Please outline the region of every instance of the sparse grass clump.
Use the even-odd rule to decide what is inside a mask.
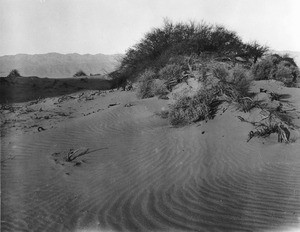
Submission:
[[[221,81],[224,82],[229,82],[230,73],[229,68],[230,70],[230,65],[226,63],[220,62],[211,62],[210,64],[209,62],[209,67],[208,67],[211,71],[214,77],[215,77]]]
[[[153,84],[152,89],[153,87],[153,93],[154,95],[159,97],[167,95],[169,92],[168,88],[167,87],[167,86],[164,81],[159,79],[155,79],[154,81],[153,79]]]
[[[154,86],[155,88],[154,80],[155,80],[157,76],[155,72],[154,71],[149,69],[150,70],[147,70],[143,73],[141,74],[139,78],[139,82],[137,90],[137,96],[142,99],[151,97],[155,96]]]
[[[160,70],[158,74],[159,74],[159,78],[163,80],[180,79],[182,71],[182,66],[178,64],[174,64],[174,63],[172,64],[168,64],[161,69]]]
[[[238,65],[235,66],[231,68],[232,67],[226,67],[228,66],[218,64],[218,65],[214,66],[212,71],[215,77],[217,77],[219,81],[215,87],[219,91],[219,95],[224,95],[228,102],[242,103],[244,102],[243,98],[248,97],[246,98],[251,98],[253,94],[250,93],[249,90],[252,79],[252,77],[247,69],[244,68]]]
[[[254,99],[249,97],[246,97],[239,99],[237,106],[238,109],[244,112],[249,112],[253,109],[255,108],[259,108],[263,107],[262,102],[262,101],[258,100],[254,100]]]
[[[170,90],[172,89],[173,85],[175,85],[180,82],[182,74],[182,66],[178,64],[172,63],[174,64],[168,64],[161,69],[160,70],[158,74],[158,75],[160,79],[165,81],[167,89]]]
[[[211,118],[213,115],[211,114],[212,110],[211,106],[216,99],[215,96],[215,91],[211,90],[207,90],[203,91],[199,91],[196,95],[191,97],[189,96],[184,96],[177,100],[174,104],[170,106],[169,115],[170,123],[173,125],[184,125],[190,123],[199,121]]]
[[[142,99],[157,96],[162,97],[160,96],[164,96],[169,93],[169,90],[168,90],[164,80],[158,79],[156,78],[158,77],[156,73],[152,70],[146,70],[139,78],[139,82],[137,90],[137,96]]]

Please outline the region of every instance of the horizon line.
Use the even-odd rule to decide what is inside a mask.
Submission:
[[[9,54],[5,54],[1,55],[0,53],[0,57],[9,56],[27,55],[46,55],[51,54],[68,55],[74,55],[72,54],[81,55],[100,55],[98,54],[110,56],[111,55],[124,55],[124,53],[119,53],[109,54],[99,53],[101,52],[97,53],[84,53],[72,52],[68,53],[52,52],[47,52],[45,53],[23,53]]]

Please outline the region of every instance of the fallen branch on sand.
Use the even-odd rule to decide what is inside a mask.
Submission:
[[[80,156],[87,154],[89,150],[88,148],[84,148],[86,149],[81,150],[83,149],[79,149],[73,150],[75,149],[70,149],[68,153],[67,152],[66,160],[67,162],[71,162],[72,161]]]
[[[244,97],[238,100],[238,108],[240,109],[244,112],[250,112],[252,109],[257,108],[262,108],[262,101],[256,100],[251,99],[253,98],[248,97]]]
[[[112,103],[107,106],[110,107],[115,106],[120,104],[118,103]]]
[[[130,103],[129,103],[128,103],[123,106],[125,107],[130,107],[134,105]]]
[[[40,132],[45,130],[47,130],[42,127],[38,127],[38,132]]]
[[[99,148],[99,149],[90,150],[89,148],[81,147],[82,148],[74,149],[69,149],[69,151],[60,153],[60,152],[53,153],[51,156],[53,157],[55,162],[64,165],[65,162],[71,162],[76,161],[76,162],[77,163],[82,161],[77,161],[75,160],[78,158],[84,155],[89,154],[93,152],[99,151],[101,150],[108,149],[108,147]]]
[[[81,148],[80,150],[80,148],[75,150],[74,149],[70,149],[68,153],[67,152],[66,161],[69,162],[70,162],[81,156],[82,156],[88,153],[89,152],[89,148]]]
[[[273,133],[277,133],[278,135],[278,142],[282,143],[283,142],[288,143],[290,140],[290,132],[286,126],[285,127],[282,123],[278,123],[273,125],[268,125],[262,124],[258,129],[257,127],[255,131],[250,131],[249,133],[247,142],[248,142],[254,137],[266,137]]]
[[[262,137],[264,138],[269,136],[274,133],[277,133],[278,137],[278,142],[282,143],[283,142],[287,143],[290,142],[290,130],[291,128],[279,118],[275,117],[270,112],[269,116],[264,118],[258,122],[250,122],[246,120],[243,120],[243,121],[248,122],[255,126],[255,130],[249,132],[247,142],[248,142],[254,137]],[[242,121],[242,116],[238,118]]]
[[[13,160],[16,156],[10,155],[8,157],[2,160],[1,159],[1,164],[3,164],[7,161],[9,160]]]

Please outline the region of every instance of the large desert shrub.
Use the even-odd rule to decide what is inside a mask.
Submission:
[[[15,69],[11,70],[11,71],[8,75],[7,77],[11,78],[12,77],[21,77],[21,76],[18,70],[16,69]]]
[[[150,68],[157,71],[169,63],[171,58],[177,56],[188,56],[192,54],[199,55],[205,53],[217,54],[225,56],[236,56],[234,55],[248,52],[240,37],[235,32],[218,25],[211,25],[203,22],[198,24],[193,22],[183,23],[173,23],[167,20],[162,27],[153,29],[142,38],[141,41],[129,49],[126,53],[119,68],[112,75],[113,78],[130,78],[135,79],[146,70]]]

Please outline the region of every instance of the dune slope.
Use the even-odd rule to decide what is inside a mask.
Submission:
[[[1,163],[2,205],[1,228],[5,231],[197,231],[273,231],[300,228],[300,159],[299,155],[300,143],[279,144],[270,139],[245,141],[252,125],[242,122],[236,117],[242,114],[231,107],[222,106],[214,120],[180,128],[172,128],[167,121],[154,114],[167,105],[167,101],[155,99],[136,100],[131,92],[118,92],[94,101],[107,104],[111,101],[120,103],[84,117],[77,117],[60,123],[58,127],[37,133],[4,136],[1,141],[2,153],[7,157],[14,156]],[[88,148],[90,152],[79,157],[73,162],[65,162],[63,158],[69,149]],[[299,90],[293,90],[293,100],[299,96]]]

